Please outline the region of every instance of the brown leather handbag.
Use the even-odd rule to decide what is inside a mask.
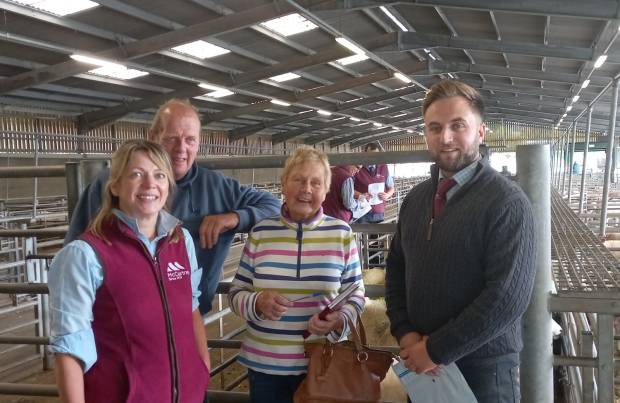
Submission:
[[[340,403],[349,402],[372,403],[380,401],[380,383],[384,378],[392,363],[395,355],[390,352],[367,347],[365,330],[360,319],[358,329],[349,321],[352,340],[336,343],[332,343],[326,340],[322,342],[305,342],[305,354],[309,358],[308,373],[294,394],[294,403]]]

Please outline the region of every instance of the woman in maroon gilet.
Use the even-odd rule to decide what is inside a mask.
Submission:
[[[142,140],[131,140],[124,143],[113,156],[102,207],[86,232],[59,252],[52,263],[49,274],[50,302],[52,336],[51,347],[55,353],[57,378],[61,400],[67,403],[79,402],[96,403],[125,402],[202,403],[208,385],[210,363],[206,337],[198,307],[197,280],[201,278],[189,232],[180,227],[179,221],[163,210],[175,182],[167,155],[160,145]]]

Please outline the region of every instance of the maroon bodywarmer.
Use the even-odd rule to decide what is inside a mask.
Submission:
[[[159,240],[154,257],[129,227],[115,218],[103,227],[109,244],[88,231],[82,237],[95,251],[103,267],[104,280],[95,297],[92,325],[98,357],[93,367],[84,374],[86,403],[126,402],[131,403],[159,402],[182,403],[202,403],[210,378],[209,372],[198,354],[193,325],[192,309],[191,269],[180,226],[175,229],[180,238],[177,242],[171,242],[170,236]]]
[[[371,174],[366,166],[362,167],[355,176],[355,190],[363,194],[368,192],[368,185],[374,183],[385,183],[388,177],[389,173],[387,165],[383,164],[377,164],[374,175]],[[383,213],[385,210],[385,202],[370,206],[372,207],[371,212],[376,213]]]
[[[322,205],[324,213],[335,218],[341,219],[347,223],[351,222],[352,212],[344,206],[342,195],[342,188],[344,181],[352,176],[346,168],[342,166],[331,167],[332,176],[330,189]]]

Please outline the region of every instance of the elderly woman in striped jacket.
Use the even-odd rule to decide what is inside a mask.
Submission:
[[[353,233],[347,223],[323,214],[321,206],[330,185],[331,174],[327,157],[323,152],[310,148],[300,148],[287,159],[281,180],[285,202],[282,207],[280,216],[261,221],[251,231],[229,294],[230,305],[236,314],[247,320],[248,327],[238,361],[248,367],[251,401],[257,403],[292,402],[294,392],[305,376],[308,361],[304,356],[304,332],[312,338],[326,337],[333,342],[345,339],[348,332],[347,318],[356,321],[364,306],[364,291],[357,249]],[[318,314],[342,289],[355,282],[359,287],[339,310],[329,314],[322,321]]]

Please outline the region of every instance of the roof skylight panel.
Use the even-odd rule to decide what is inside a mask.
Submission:
[[[171,48],[180,53],[181,53],[202,59],[210,58],[224,54],[230,53],[230,50],[221,47],[207,42],[205,41],[200,40],[188,43],[178,46]]]
[[[278,82],[282,82],[287,81],[301,77],[297,74],[293,73],[288,72],[290,73],[285,73],[280,75],[269,77],[269,79]]]
[[[260,24],[264,27],[281,35],[285,36],[289,36],[308,31],[317,28],[317,25],[308,20],[297,13],[293,13],[285,16],[266,21]]]
[[[89,73],[123,80],[127,80],[147,75],[150,73],[143,71],[135,69],[127,68],[125,66],[121,66],[118,68],[106,66],[107,67],[101,67],[94,70],[90,70]]]
[[[98,3],[88,0],[10,0],[16,3],[22,4],[60,16],[63,16],[71,14],[98,6]]]
[[[125,80],[126,80],[146,75],[150,73],[144,71],[128,68],[126,66],[110,61],[80,54],[74,54],[69,57],[75,60],[84,63],[99,66],[99,67],[88,72],[93,74]]]
[[[205,96],[215,98],[220,98],[228,96],[233,94],[235,93],[225,88],[219,87],[214,85],[203,83],[202,83],[198,85],[202,88],[208,89],[213,91],[205,94]]]
[[[343,66],[349,65],[352,64],[369,59],[368,55],[362,54],[354,54],[354,55],[339,59],[335,61],[337,63]]]

